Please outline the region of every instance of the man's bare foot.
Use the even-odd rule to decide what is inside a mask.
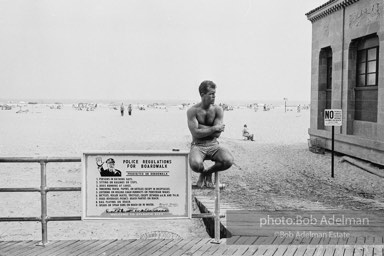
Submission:
[[[205,183],[207,188],[215,188],[215,184],[212,181],[212,174],[208,174],[210,175],[206,175],[205,178]],[[224,184],[219,184],[219,189],[223,189],[227,186]]]
[[[196,184],[197,187],[199,188],[203,188],[205,184],[205,175],[202,173],[201,173]]]
[[[205,176],[205,183],[207,188],[214,188],[214,185],[212,181],[212,174],[209,174]]]

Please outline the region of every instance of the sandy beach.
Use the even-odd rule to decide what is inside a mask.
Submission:
[[[381,179],[346,163],[339,163],[340,156],[336,156],[335,179],[330,178],[330,152],[322,155],[309,152],[307,143],[309,122],[309,110],[283,112],[285,108],[279,107],[265,111],[241,107],[225,113],[226,130],[220,138],[220,143],[230,149],[235,158],[235,165],[222,174],[222,181],[227,184],[227,189],[223,190],[221,198],[223,202],[229,202],[245,209],[357,209],[365,211],[384,211],[384,190]],[[16,114],[17,109],[0,111],[1,157],[31,157],[36,156],[81,157],[82,153],[91,150],[168,150],[176,148],[188,151],[191,138],[187,125],[186,111],[175,107],[164,109],[133,110],[133,116],[120,116],[120,112],[105,106],[100,106],[94,111],[77,111],[68,104],[60,110],[50,108],[44,105],[28,106],[29,112]],[[166,231],[174,233],[184,238],[193,237],[208,237],[200,219],[182,220],[109,221],[105,223],[92,221],[54,222],[49,223],[48,239],[113,239],[136,238],[152,231]],[[0,164],[0,187],[40,187],[40,168],[38,164]],[[0,216],[5,217],[40,216],[40,195],[36,193],[2,193]],[[81,197],[79,192],[50,193],[48,197],[48,215],[59,216],[67,215],[74,216],[81,216]],[[48,164],[47,186],[81,186],[81,163],[68,163],[66,164]],[[0,240],[41,239],[41,223],[16,222],[12,223],[1,222],[0,227]],[[255,142],[244,141],[241,135],[242,128],[245,123],[255,136]],[[210,195],[213,190],[195,190],[194,193]],[[193,182],[197,181],[197,175],[192,173]]]

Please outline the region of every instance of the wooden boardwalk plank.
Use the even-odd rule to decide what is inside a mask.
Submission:
[[[129,246],[129,245],[125,247],[126,249],[121,252],[117,252],[117,255],[142,255],[138,252],[141,251],[145,251],[153,247],[158,243],[156,240],[157,239],[147,239],[145,242],[138,244],[135,246]]]
[[[294,237],[289,238],[291,237],[286,237],[281,243],[281,245],[289,245],[293,243],[294,241]]]
[[[363,256],[364,254],[364,246],[363,246],[365,243],[366,238],[364,237],[358,237],[356,241],[356,244],[354,252],[354,256]]]
[[[235,244],[238,245],[245,245],[249,244],[247,242],[249,238],[248,236],[240,236],[238,240],[237,240]]]
[[[213,255],[221,248],[219,247],[223,245],[220,244],[212,244],[212,246],[206,251],[206,255]]]
[[[72,239],[73,243],[70,243],[65,246],[61,246],[58,249],[54,247],[50,248],[45,247],[46,250],[43,250],[40,254],[40,256],[50,256],[54,255],[56,256],[64,252],[73,249],[71,248],[76,248],[86,242],[86,240],[79,240],[73,241]]]
[[[273,242],[273,244],[279,245],[283,243],[285,239],[285,238],[278,236],[276,236]]]
[[[204,239],[192,239],[181,248],[177,248],[179,249],[171,254],[173,256],[179,256],[183,255],[185,251],[187,251],[191,248],[192,248],[194,244],[199,242]]]
[[[231,245],[236,244],[236,240],[237,241],[242,237],[240,236],[233,236],[229,238],[227,238],[227,240],[226,244]]]
[[[19,242],[20,241],[8,241],[3,244],[1,244],[0,248],[0,252],[4,252],[5,250],[6,249],[10,247],[11,247]]]
[[[155,245],[147,251],[142,254],[144,256],[151,256],[160,249],[169,243],[173,241],[174,240],[168,239],[162,239],[161,238],[160,243],[159,243]]]
[[[308,245],[307,248],[304,253],[303,256],[311,256],[315,255],[316,249],[319,245]]]
[[[304,254],[304,256],[314,256],[318,247],[319,247],[319,243],[321,242],[321,238],[317,237],[313,237],[315,238],[312,238],[307,249]]]
[[[350,245],[346,247],[344,251],[344,256],[353,256],[354,254],[354,246]]]
[[[259,245],[259,249],[258,250],[255,254],[256,255],[263,255],[271,248],[267,247],[272,244],[276,238],[277,237],[263,237],[259,239],[255,242],[255,245]]]
[[[256,242],[260,237],[249,237],[247,240],[247,244],[250,245],[254,245]]]
[[[211,255],[221,255],[219,256],[223,255],[228,248],[228,245],[218,245],[217,251],[216,249]]]
[[[300,245],[295,253],[295,256],[303,256],[306,252],[309,245],[312,239],[313,238],[306,237],[304,238],[300,241]]]
[[[116,249],[111,252],[107,252],[106,254],[112,256],[130,255],[134,255],[132,254],[128,254],[139,249],[149,243],[153,240],[139,239],[131,243],[122,244],[119,248],[114,248]]]
[[[148,251],[155,247],[157,245],[161,243],[162,243],[163,240],[161,239],[152,239],[154,240],[151,244],[147,244],[149,245],[143,247],[135,252],[135,254],[139,255],[143,255],[144,254]]]
[[[164,256],[169,256],[173,254],[177,251],[180,250],[185,251],[188,249],[186,248],[184,248],[186,245],[190,243],[190,241],[186,240],[182,240],[184,241],[179,242],[177,245],[173,247],[168,249],[163,255]],[[197,242],[201,242],[202,239],[198,239],[198,241],[195,240],[195,244]],[[188,247],[189,250],[190,247]]]
[[[210,243],[213,239],[171,240],[144,239],[118,240],[71,240],[53,241],[45,246],[35,246],[39,241],[28,241],[0,242],[1,249],[0,254],[2,256],[66,256],[93,256],[97,255],[110,256],[152,255],[171,256],[191,255],[195,256],[204,255],[228,255],[241,256],[252,255],[275,256],[325,256],[329,255],[336,256],[383,256],[383,250],[382,237],[359,238],[353,237],[346,239],[331,240],[331,239],[322,241],[314,239],[310,240],[274,239],[265,237],[258,242],[258,245],[242,245],[247,242],[256,242],[256,238],[244,237],[237,237],[234,245],[225,244],[226,240],[222,239],[223,244],[216,244]]]
[[[212,241],[207,239],[203,239],[197,243],[189,249],[190,250],[185,251],[185,254],[191,253],[192,256],[193,254],[193,253],[197,251],[205,244],[211,243],[209,242]]]
[[[339,239],[337,238],[332,238],[330,239],[329,240],[327,247],[326,245],[326,249],[324,255],[325,256],[333,256],[335,252],[336,248],[336,246],[335,246],[338,242]]]
[[[238,246],[234,245],[229,245],[229,246],[227,245],[228,248],[227,249],[223,255],[232,255],[238,250]]]
[[[193,253],[193,256],[197,256],[208,255],[208,250],[214,246],[214,244],[204,244],[203,246]]]
[[[44,250],[44,247],[40,245],[40,242],[38,241],[34,241],[34,243],[28,246],[24,247],[18,252],[18,256],[35,255],[36,252],[40,252],[40,251]],[[50,247],[55,246],[60,244],[60,241],[54,241],[50,243]]]
[[[49,253],[45,255],[54,255],[55,252],[60,250],[66,246],[76,243],[76,241],[74,240],[63,240],[61,241],[56,241],[48,244],[44,246],[36,246],[33,250],[29,251],[27,251],[19,256],[23,256],[38,255],[44,255],[45,253]]]
[[[335,254],[336,248],[334,245],[327,245],[326,248],[324,255],[325,256],[333,256]]]
[[[383,246],[379,246],[375,245],[374,247],[373,254],[371,255],[376,256],[383,256],[384,252]]]
[[[293,256],[298,249],[298,245],[296,245],[290,244],[292,245],[288,245],[288,247],[284,254],[282,255],[287,256]]]
[[[114,255],[115,252],[127,246],[132,245],[138,241],[137,239],[131,239],[129,240],[120,240],[116,242],[113,246],[109,246],[107,250],[103,250],[105,251],[101,254],[98,255]]]
[[[91,254],[96,254],[100,249],[107,246],[107,245],[115,243],[118,240],[101,240],[98,244],[93,246],[92,248],[85,252],[78,254],[78,256],[84,256],[88,254],[93,255]]]
[[[77,255],[81,253],[90,248],[92,248],[89,246],[91,246],[98,243],[100,241],[96,240],[87,240],[89,241],[79,242],[77,243],[69,246],[65,248],[60,252],[56,252],[55,255],[58,256]]]
[[[354,256],[363,256],[364,252],[364,249],[362,245],[357,245],[353,248],[355,248],[354,252]]]
[[[275,256],[283,256],[287,250],[288,249],[288,245],[278,245],[275,254],[272,255]]]
[[[248,250],[249,246],[250,245],[239,245],[238,244],[237,249],[234,253],[233,255],[236,256],[240,256],[244,255],[244,253]]]
[[[39,252],[39,255],[44,256],[50,256],[54,255],[56,256],[66,251],[70,250],[79,246],[85,242],[87,241],[85,240],[72,240],[72,243],[69,243],[65,246],[61,246],[57,248],[53,247],[47,247],[43,248],[41,252]]]
[[[343,255],[345,251],[347,242],[348,242],[348,238],[339,238],[336,248],[334,254],[335,256],[338,255]]]
[[[13,246],[11,248],[4,252],[4,255],[18,255],[28,250],[33,249],[36,243],[36,241],[30,240],[26,241],[24,241]],[[3,255],[3,253],[0,252],[0,255]]]
[[[247,245],[239,245],[237,250],[236,251],[233,255],[234,256],[241,256],[248,250],[249,246]]]
[[[374,252],[374,248],[373,245],[366,245],[364,248],[364,254],[362,255],[367,256],[372,256]]]
[[[268,250],[267,245],[258,245],[258,250],[253,254],[259,256],[264,254],[267,250],[267,248]]]
[[[279,246],[276,245],[266,245],[267,250],[265,251],[263,255],[268,256],[273,256],[275,254],[278,249],[277,247]]]
[[[249,246],[247,250],[244,252],[242,256],[247,256],[254,255],[257,250],[258,250],[258,246],[252,245],[250,246]]]
[[[93,243],[83,244],[82,245],[77,247],[75,251],[73,251],[71,255],[77,255],[75,256],[84,255],[91,255],[91,252],[89,251],[93,251],[95,247],[96,247],[101,244],[104,244],[105,241],[99,240],[92,240],[94,241]],[[60,255],[57,256],[66,256],[69,254],[64,253]]]
[[[171,242],[167,243],[152,254],[153,256],[157,256],[161,255],[167,251],[174,246],[178,246],[176,245],[182,241],[181,239],[176,239],[178,240],[171,240]]]
[[[13,250],[18,247],[23,246],[24,242],[25,243],[29,241],[17,241],[14,243],[7,243],[9,244],[3,247],[5,248],[2,248],[0,252],[5,255],[6,254],[10,251]]]
[[[322,244],[318,245],[315,251],[314,256],[323,256],[325,254],[326,246]]]
[[[127,240],[120,240],[114,241],[106,246],[101,248],[101,249],[94,253],[95,256],[106,255],[108,255],[109,252],[118,249],[116,248],[120,248],[125,245],[131,243],[132,243],[137,239],[131,239]]]

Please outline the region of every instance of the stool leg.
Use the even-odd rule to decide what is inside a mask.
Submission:
[[[215,172],[215,226],[214,224],[215,232],[215,241],[216,243],[220,243],[220,187],[219,176],[219,172]]]

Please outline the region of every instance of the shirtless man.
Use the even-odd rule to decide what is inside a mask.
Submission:
[[[192,139],[191,148],[189,156],[189,163],[193,171],[200,173],[197,186],[201,188],[205,185],[208,187],[213,187],[212,178],[212,174],[216,172],[226,170],[232,166],[234,159],[230,152],[225,148],[220,145],[217,139],[224,130],[225,126],[223,123],[223,110],[220,106],[214,105],[215,100],[216,86],[212,81],[203,81],[199,87],[199,91],[201,98],[201,102],[188,109],[187,113],[188,123],[188,127],[192,135]],[[211,160],[215,162],[214,165],[207,169],[204,168],[203,161],[206,160]]]

